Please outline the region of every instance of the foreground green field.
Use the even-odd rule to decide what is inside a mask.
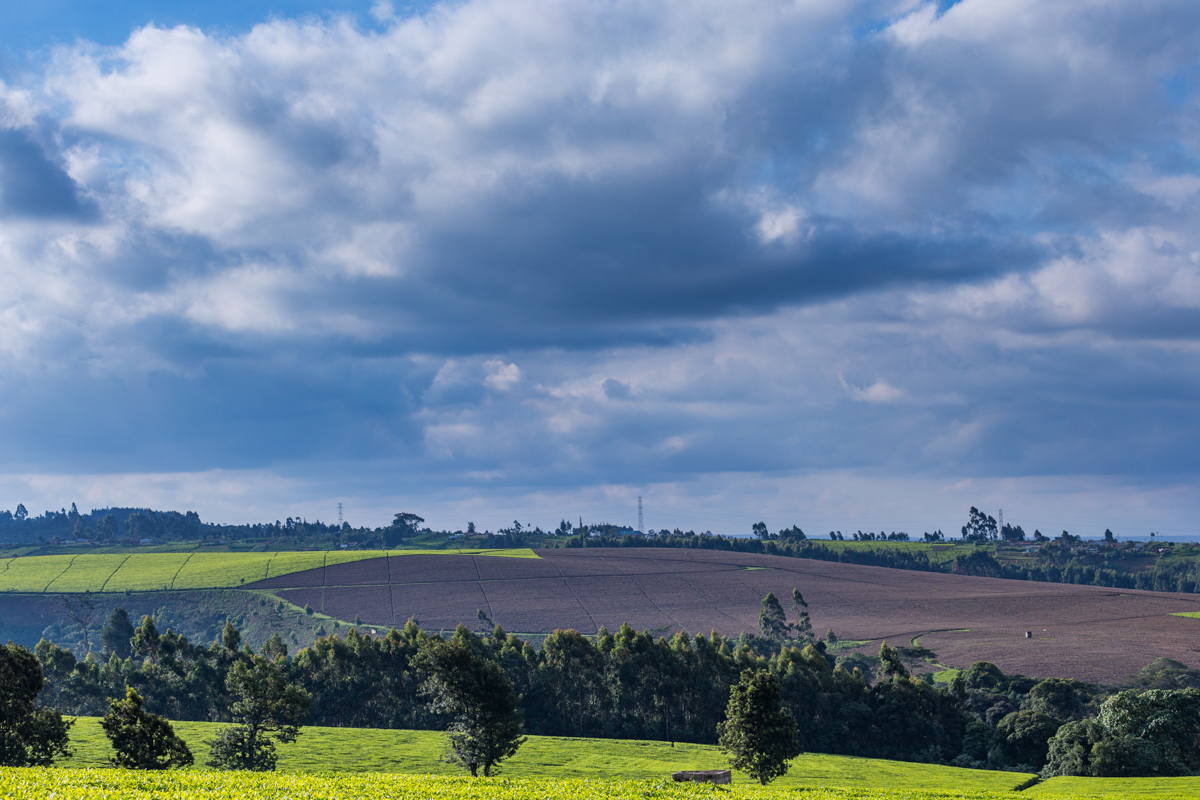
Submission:
[[[538,558],[530,549],[464,550],[321,551],[229,553],[225,552],[130,552],[29,556],[0,559],[0,591],[28,593],[66,593],[212,589],[235,588],[242,584],[309,569],[378,557],[429,554]]]
[[[515,757],[504,764],[504,775],[516,778],[606,778],[645,779],[662,778],[677,770],[726,768],[727,758],[714,746],[664,742],[531,736]],[[460,774],[458,769],[440,760],[445,745],[443,732],[306,727],[295,744],[279,747],[281,772],[354,772]],[[877,787],[884,786],[937,790],[1006,791],[1026,782],[1032,775],[808,753],[795,761],[789,774],[772,785],[788,787],[815,786]],[[80,718],[70,732],[76,755],[62,765],[85,768],[106,766],[112,752],[95,718]],[[187,741],[201,764],[207,757],[205,742],[222,727],[217,723],[173,722],[177,733]],[[738,782],[750,780],[739,775]]]
[[[1038,784],[1021,793],[1022,797],[1026,796],[1040,798],[1094,798],[1102,800],[1114,800],[1118,798],[1141,798],[1147,800],[1174,800],[1179,797],[1191,800],[1200,797],[1200,778],[1190,777],[1168,778],[1088,778],[1056,777]]]
[[[53,768],[33,769],[0,768],[0,796],[17,800],[52,798],[59,800],[159,800],[170,797],[191,800],[292,800],[377,800],[441,798],[445,800],[711,800],[788,800],[1012,800],[1024,793],[950,788],[932,790],[909,786],[842,787],[830,786],[784,787],[777,782],[765,788],[748,782],[725,786],[674,782],[669,779],[487,778],[429,775],[385,775],[365,773],[276,774],[266,773],[177,771],[152,773],[105,769],[70,770]],[[1180,793],[1151,792],[1087,794],[1046,793],[1045,789],[1038,795],[1062,798],[1196,798],[1192,788],[1179,784]]]
[[[616,780],[473,778],[465,777],[331,773],[312,775],[276,775],[257,773],[205,773],[181,771],[162,773],[98,770],[23,769],[5,768],[0,769],[0,797],[25,799],[53,797],[57,800],[144,800],[163,798],[186,798],[190,800],[281,800],[300,797],[306,800],[380,800],[396,798],[459,800],[643,800],[654,798],[685,800],[759,798],[804,798],[808,800],[921,800],[928,798],[987,800],[1013,794],[908,790],[812,788],[799,790],[743,784],[727,787],[698,784],[678,784],[669,780]]]
[[[1013,798],[1031,796],[1043,798],[1143,798],[1153,800],[1200,797],[1200,778],[1132,779],[1053,778],[1018,792],[1035,776],[1023,773],[962,769],[946,766],[806,753],[794,761],[788,775],[772,783],[768,793],[813,798],[878,798],[882,800],[931,797]],[[533,736],[503,768],[503,777],[524,781],[652,781],[644,787],[652,788],[678,770],[725,768],[727,757],[714,746],[645,741],[589,739]],[[295,744],[280,746],[279,772],[290,774],[352,773],[458,776],[462,771],[440,760],[445,738],[440,732],[307,727]],[[112,752],[95,718],[79,718],[70,733],[76,756],[60,763],[72,773],[91,775],[94,768],[107,766]],[[188,742],[201,765],[207,757],[206,741],[223,726],[214,723],[178,722],[175,730]],[[506,782],[504,792],[483,796],[499,800],[520,800],[526,796],[539,799],[554,795],[537,794],[535,782],[517,788]],[[623,798],[627,785],[585,783],[589,790],[580,797]],[[437,796],[419,791],[458,784],[416,784],[388,782],[401,796]],[[330,783],[305,784],[315,797],[340,797],[329,793],[347,785],[329,777]],[[252,797],[293,796],[294,783],[286,783],[273,794],[256,794]],[[735,772],[735,785],[755,790],[749,777]],[[216,775],[202,765],[186,771]],[[217,793],[185,796],[230,797]],[[6,791],[0,777],[0,797]],[[351,795],[370,799],[375,794]]]

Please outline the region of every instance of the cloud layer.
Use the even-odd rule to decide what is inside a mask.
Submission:
[[[472,0],[401,17],[381,6],[379,29],[364,30],[347,19],[266,22],[239,36],[145,26],[118,47],[61,47],[35,72],[0,85],[0,423],[5,438],[0,471],[12,475],[182,474],[248,469],[321,481],[326,470],[468,498],[529,491],[588,492],[599,486],[708,485],[721,474],[766,482],[830,471],[885,480],[1093,475],[1105,481],[1191,483],[1196,472],[1200,257],[1197,79],[1200,73],[1200,8],[1191,2],[959,2],[940,12],[934,3],[751,0],[743,3]],[[752,495],[735,513],[755,514]]]

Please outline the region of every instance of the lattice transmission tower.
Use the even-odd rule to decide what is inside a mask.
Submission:
[[[339,528],[343,523],[343,505],[340,501],[337,505]]]
[[[644,533],[643,516],[643,501],[641,495],[638,498],[638,531]]]

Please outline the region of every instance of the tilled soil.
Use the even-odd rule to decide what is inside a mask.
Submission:
[[[840,638],[908,644],[916,637],[946,665],[962,667],[979,660],[993,661],[1005,671],[1043,677],[1069,677],[1106,682],[1121,681],[1158,656],[1166,656],[1200,668],[1200,619],[1172,617],[1171,612],[1200,611],[1200,596],[958,576],[719,551],[648,549],[542,550],[538,559],[451,555],[397,556],[330,566],[247,584],[245,588],[267,588],[301,606],[307,603],[334,617],[380,625],[399,625],[413,616],[428,630],[451,629],[460,622],[476,628],[479,609],[513,633],[547,633],[559,627],[594,633],[601,625],[616,630],[623,622],[659,633],[718,631],[728,636],[756,628],[761,599],[772,591],[788,609],[793,588],[799,588],[808,603],[814,629],[822,635],[831,626]]]

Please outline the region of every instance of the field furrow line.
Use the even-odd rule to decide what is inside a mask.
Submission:
[[[98,591],[103,592],[108,583],[112,578],[131,557],[127,555],[106,579]]]
[[[489,617],[494,620],[494,611],[486,591],[484,588],[483,583],[476,556],[472,555],[471,558],[479,578],[478,584],[482,595],[488,608],[487,612]]]
[[[631,576],[631,578],[635,584],[654,608],[682,629],[684,626],[671,615],[664,611],[649,595],[641,585],[636,576]]]
[[[440,583],[480,583],[509,582],[514,580],[529,581],[556,581],[563,577],[561,573],[558,577],[545,575],[480,579],[462,578],[447,578],[433,582]],[[631,578],[644,577],[651,578],[658,577],[661,573],[594,573],[575,576],[581,578]],[[408,586],[425,585],[432,582],[425,580],[391,582],[389,573],[389,584],[400,586]],[[699,574],[713,575],[717,570],[696,570],[694,571],[665,573],[674,576],[679,576]],[[331,584],[329,588],[348,587],[356,586],[361,584]],[[723,570],[719,572],[737,572],[740,570]],[[301,587],[274,587],[276,589]],[[549,559],[545,559],[549,563],[553,563]]]
[[[560,567],[551,560],[549,560],[559,574],[559,577],[568,591],[592,622],[594,628],[598,630],[600,626],[585,604],[582,603],[572,588],[568,579],[564,576]],[[482,581],[481,583],[481,591],[482,589]]]
[[[737,619],[726,612],[717,604],[710,599],[706,595],[683,576],[681,575],[681,579],[711,606],[721,614],[733,622],[738,623]]]
[[[193,550],[187,557],[180,565],[176,572],[172,577],[170,587],[172,589],[174,588],[174,584],[179,574],[182,570],[187,564],[195,553]]]
[[[516,580],[532,582],[537,581],[557,581],[564,578],[559,570],[559,576],[537,575],[538,576],[505,577],[482,579],[460,578],[447,578],[436,581],[420,580],[391,582],[389,577],[389,584],[399,586],[417,586],[438,583],[452,584],[461,583],[477,583],[481,584],[503,582],[509,582]],[[575,576],[579,578],[631,578],[643,577],[652,578],[657,577],[662,573],[595,573]],[[687,572],[676,572],[666,573],[672,576],[679,576],[701,574],[710,575],[718,571],[710,570],[696,570]],[[362,585],[350,583],[351,584],[330,584],[328,588],[347,588]],[[273,590],[292,589],[305,587],[274,587]],[[727,570],[734,573],[740,570]],[[545,560],[549,563],[553,563],[549,559]]]
[[[389,603],[391,611],[391,624],[394,629],[396,626],[396,615],[394,591],[393,590],[391,584],[388,584],[389,598]]]
[[[43,590],[44,593],[48,592],[51,585],[63,576],[71,567],[78,556],[74,554],[71,558],[66,567],[54,578],[49,582]]]

